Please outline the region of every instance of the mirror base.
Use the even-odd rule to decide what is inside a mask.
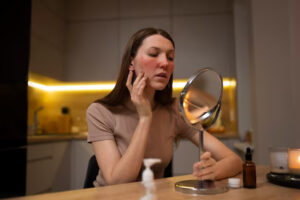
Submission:
[[[183,193],[190,194],[204,194],[202,195],[209,194],[215,194],[224,193],[228,191],[228,187],[226,186],[222,183],[218,183],[214,181],[208,180],[203,181],[195,180],[184,180],[186,181],[182,181],[175,183],[175,190]]]

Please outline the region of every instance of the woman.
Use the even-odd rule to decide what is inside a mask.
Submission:
[[[174,64],[175,48],[174,42],[168,33],[160,29],[146,28],[139,31],[132,36],[127,45],[122,60],[121,68],[115,88],[105,97],[90,105],[87,111],[88,134],[88,142],[91,142],[100,168],[99,174],[93,185],[97,186],[124,183],[139,180],[144,158],[161,158],[163,163],[153,166],[153,170],[156,178],[163,177],[164,170],[172,158],[172,147],[175,137],[179,136],[187,138],[198,146],[198,132],[188,126],[180,116],[177,107],[179,107],[172,97],[172,85]],[[201,157],[201,161],[194,164],[193,168],[194,174],[198,179],[219,179],[235,175],[242,170],[242,160],[223,144],[209,133],[205,132],[205,140],[204,147],[206,151]]]

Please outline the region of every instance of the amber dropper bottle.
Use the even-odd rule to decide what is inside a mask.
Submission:
[[[248,147],[247,146],[245,157],[245,163],[243,165],[243,187],[248,188],[256,188],[256,168],[255,164],[252,160],[252,156],[251,149]]]

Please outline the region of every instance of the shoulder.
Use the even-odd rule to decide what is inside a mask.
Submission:
[[[115,118],[109,109],[104,105],[96,102],[91,104],[88,108],[86,112],[86,120],[88,128],[88,142],[100,141],[102,140],[111,139],[109,140],[114,139],[113,135],[116,122],[115,123]]]
[[[86,112],[87,116],[93,116],[101,114],[107,114],[111,113],[107,107],[100,103],[97,103],[95,102],[93,103],[88,107]]]
[[[114,121],[113,113],[112,113],[110,109],[101,103],[95,102],[88,107],[86,112],[87,120],[91,120],[93,119],[98,121],[99,120],[110,121]]]
[[[92,114],[100,112],[110,112],[108,108],[104,105],[100,103],[95,102],[91,104],[90,105],[87,110],[87,114]]]

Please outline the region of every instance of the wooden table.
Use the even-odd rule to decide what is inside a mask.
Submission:
[[[180,176],[169,178],[155,180],[157,189],[156,196],[158,200],[167,200],[206,199],[231,200],[255,200],[259,199],[284,200],[300,199],[300,190],[298,189],[284,187],[272,184],[267,181],[266,175],[269,171],[268,167],[262,166],[257,166],[257,189],[251,189],[242,188],[236,189],[229,189],[227,193],[212,195],[200,195],[196,196],[185,194],[175,191],[174,184],[179,181],[193,179],[195,178],[191,175]],[[59,200],[75,200],[79,199],[90,200],[98,200],[102,199],[117,200],[139,200],[143,196],[145,191],[140,182],[134,182],[136,183],[131,183],[95,188],[69,191],[29,196],[18,198],[20,200]],[[236,177],[242,178],[241,174]],[[224,183],[227,183],[227,180],[223,180]]]

